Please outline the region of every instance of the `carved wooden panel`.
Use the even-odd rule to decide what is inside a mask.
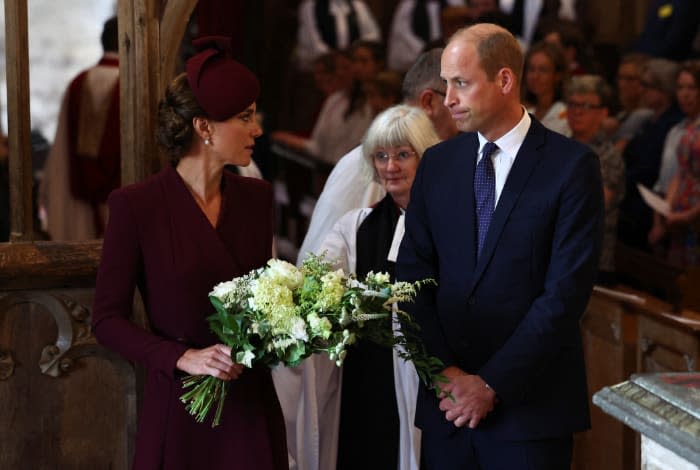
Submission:
[[[92,290],[86,289],[44,291],[20,291],[0,294],[0,423],[0,468],[65,469],[127,469],[130,465],[136,421],[136,383],[134,369],[130,364],[97,344],[89,329],[89,307],[92,302]]]

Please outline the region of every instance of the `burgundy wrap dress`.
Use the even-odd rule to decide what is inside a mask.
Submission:
[[[214,311],[207,297],[214,285],[264,265],[271,255],[273,227],[273,197],[270,185],[264,181],[241,177],[224,170],[222,180],[222,206],[216,227],[212,226],[175,169],[170,166],[145,181],[113,191],[109,199],[110,214],[98,276],[93,313],[93,330],[99,342],[130,360],[144,365],[148,372],[139,418],[133,469],[196,469],[275,470],[288,468],[284,422],[268,367],[245,369],[239,378],[230,382],[221,425],[212,429],[210,419],[198,424],[179,400],[183,392],[181,381],[184,374],[176,370],[176,361],[189,348],[203,348],[219,342],[209,329],[206,317]],[[150,323],[150,333],[130,322],[135,287],[140,290]]]

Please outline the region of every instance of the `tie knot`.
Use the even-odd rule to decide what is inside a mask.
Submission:
[[[495,143],[491,142],[487,142],[484,146],[482,152],[482,158],[487,158],[491,156],[498,148],[498,147]]]

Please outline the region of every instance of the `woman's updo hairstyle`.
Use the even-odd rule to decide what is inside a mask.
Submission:
[[[175,166],[191,146],[194,134],[193,121],[194,117],[208,117],[197,101],[188,83],[186,73],[181,73],[167,87],[164,98],[159,102],[158,116],[157,141],[171,159],[171,163]]]

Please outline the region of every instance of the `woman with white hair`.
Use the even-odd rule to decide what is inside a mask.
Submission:
[[[315,360],[317,377],[323,376],[321,369],[326,369],[328,381],[318,384],[316,392],[320,410],[328,411],[325,417],[330,435],[330,446],[337,446],[337,458],[331,458],[337,469],[417,469],[419,465],[420,434],[413,424],[418,378],[412,364],[399,359],[395,351],[366,341],[352,346],[340,372],[333,363],[322,357]],[[372,207],[353,210],[341,217],[324,241],[320,250],[347,272],[354,272],[362,279],[369,271],[389,273],[393,279],[394,265],[403,233],[403,213],[409,202],[411,188],[421,156],[427,148],[439,142],[433,124],[421,109],[404,105],[399,105],[387,109],[376,117],[366,133],[362,146],[363,155],[374,169],[375,177],[386,189],[386,196]]]

